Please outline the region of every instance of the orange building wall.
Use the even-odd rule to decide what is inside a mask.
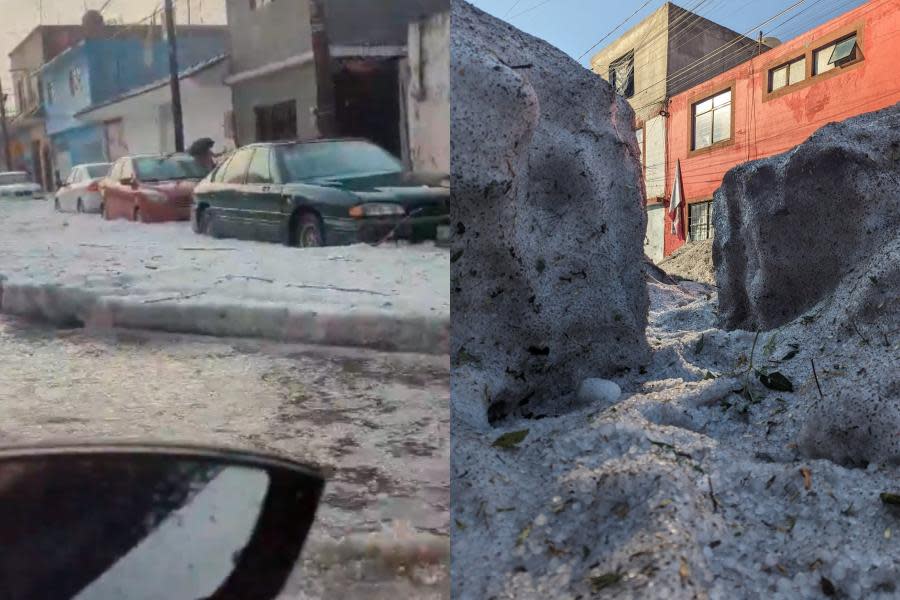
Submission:
[[[867,3],[716,77],[670,99],[667,138],[666,197],[671,198],[676,160],[680,158],[685,195],[688,203],[710,200],[728,170],[739,163],[784,152],[802,142],[824,124],[900,103],[900,0],[872,0]],[[854,27],[859,27],[858,42],[863,60],[811,78],[811,61],[807,56],[807,79],[795,88],[787,87],[768,95],[768,70],[853,31]],[[721,146],[690,152],[690,141],[692,128],[691,115],[693,103],[732,87],[732,141]],[[671,222],[666,217],[664,253],[668,255],[684,243],[671,233]],[[685,206],[683,220],[687,237],[688,212]]]

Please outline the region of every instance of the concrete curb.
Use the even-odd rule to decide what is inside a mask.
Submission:
[[[350,313],[323,313],[281,303],[236,304],[224,298],[214,299],[188,296],[159,301],[140,295],[123,295],[115,291],[91,290],[70,286],[12,282],[0,274],[0,312],[44,321],[63,326],[83,326],[91,329],[128,328],[223,337],[251,337],[287,342],[368,348],[383,351],[434,354],[448,354],[450,317],[407,316],[368,312]]]

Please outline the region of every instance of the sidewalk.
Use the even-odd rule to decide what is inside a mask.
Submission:
[[[449,333],[449,251],[431,246],[388,246],[376,248],[363,245],[305,250],[264,243],[213,239],[194,234],[186,223],[143,225],[121,221],[106,222],[96,215],[57,214],[44,202],[0,201],[0,311],[64,324],[103,328],[120,327],[222,336],[260,337],[276,340],[410,352],[447,353]]]

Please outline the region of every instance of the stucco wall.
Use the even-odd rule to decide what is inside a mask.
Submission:
[[[238,143],[244,145],[256,141],[256,128],[254,107],[270,105],[292,100],[297,103],[298,139],[316,138],[317,134],[315,115],[312,109],[317,105],[314,63],[309,63],[297,68],[288,69],[270,76],[253,79],[233,86],[233,99]]]
[[[635,111],[636,120],[642,121],[649,117],[657,115],[662,102],[666,95],[666,86],[668,39],[667,31],[669,20],[668,6],[664,5],[593,56],[590,69],[608,81],[609,64],[634,49],[634,83],[635,95],[628,100]]]
[[[696,15],[673,4],[669,4],[669,13],[670,32],[668,44],[667,91],[669,96],[675,95],[750,59],[761,49],[756,41],[717,23],[704,19],[698,19]]]
[[[251,10],[248,0],[228,0],[227,9],[232,57],[232,74],[257,68],[274,62],[278,62],[311,51],[311,37],[310,14],[308,0],[276,1],[261,7],[256,10]]]
[[[449,172],[450,166],[450,85],[449,80],[450,58],[449,48],[450,28],[450,17],[448,12],[432,16],[427,20],[409,24],[408,59],[407,109],[410,163],[414,170]]]
[[[334,44],[355,45],[405,45],[407,37],[407,26],[412,21],[421,19],[435,13],[450,11],[450,0],[393,0],[386,2],[351,0],[323,0],[330,42]]]
[[[166,85],[140,95],[117,102],[88,113],[84,118],[98,125],[115,120],[121,120],[126,154],[150,154],[174,152],[174,127],[171,115],[170,88]],[[193,141],[202,137],[212,138],[216,142],[215,150],[232,149],[235,141],[226,137],[225,121],[226,115],[231,109],[231,90],[222,83],[227,71],[227,61],[222,63],[190,78],[181,80],[182,103],[184,119],[185,143],[189,146]]]
[[[685,196],[689,203],[710,199],[728,170],[739,163],[784,152],[802,142],[824,124],[900,103],[900,82],[896,58],[900,49],[900,16],[896,0],[873,0],[704,83],[672,98],[668,134],[669,157],[666,166],[666,196],[670,197],[676,159],[681,159]],[[806,80],[794,88],[786,88],[767,98],[768,72],[770,68],[824,45],[831,39],[858,28],[863,61]],[[698,153],[690,151],[691,107],[696,100],[726,89],[733,82],[734,86],[733,109],[734,116],[733,141],[727,145]],[[671,235],[667,220],[665,251],[668,255],[683,243]]]

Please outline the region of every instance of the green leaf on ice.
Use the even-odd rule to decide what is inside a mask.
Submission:
[[[530,430],[526,429],[522,430],[508,432],[500,436],[493,442],[492,446],[503,449],[511,449],[516,448],[527,436]]]

